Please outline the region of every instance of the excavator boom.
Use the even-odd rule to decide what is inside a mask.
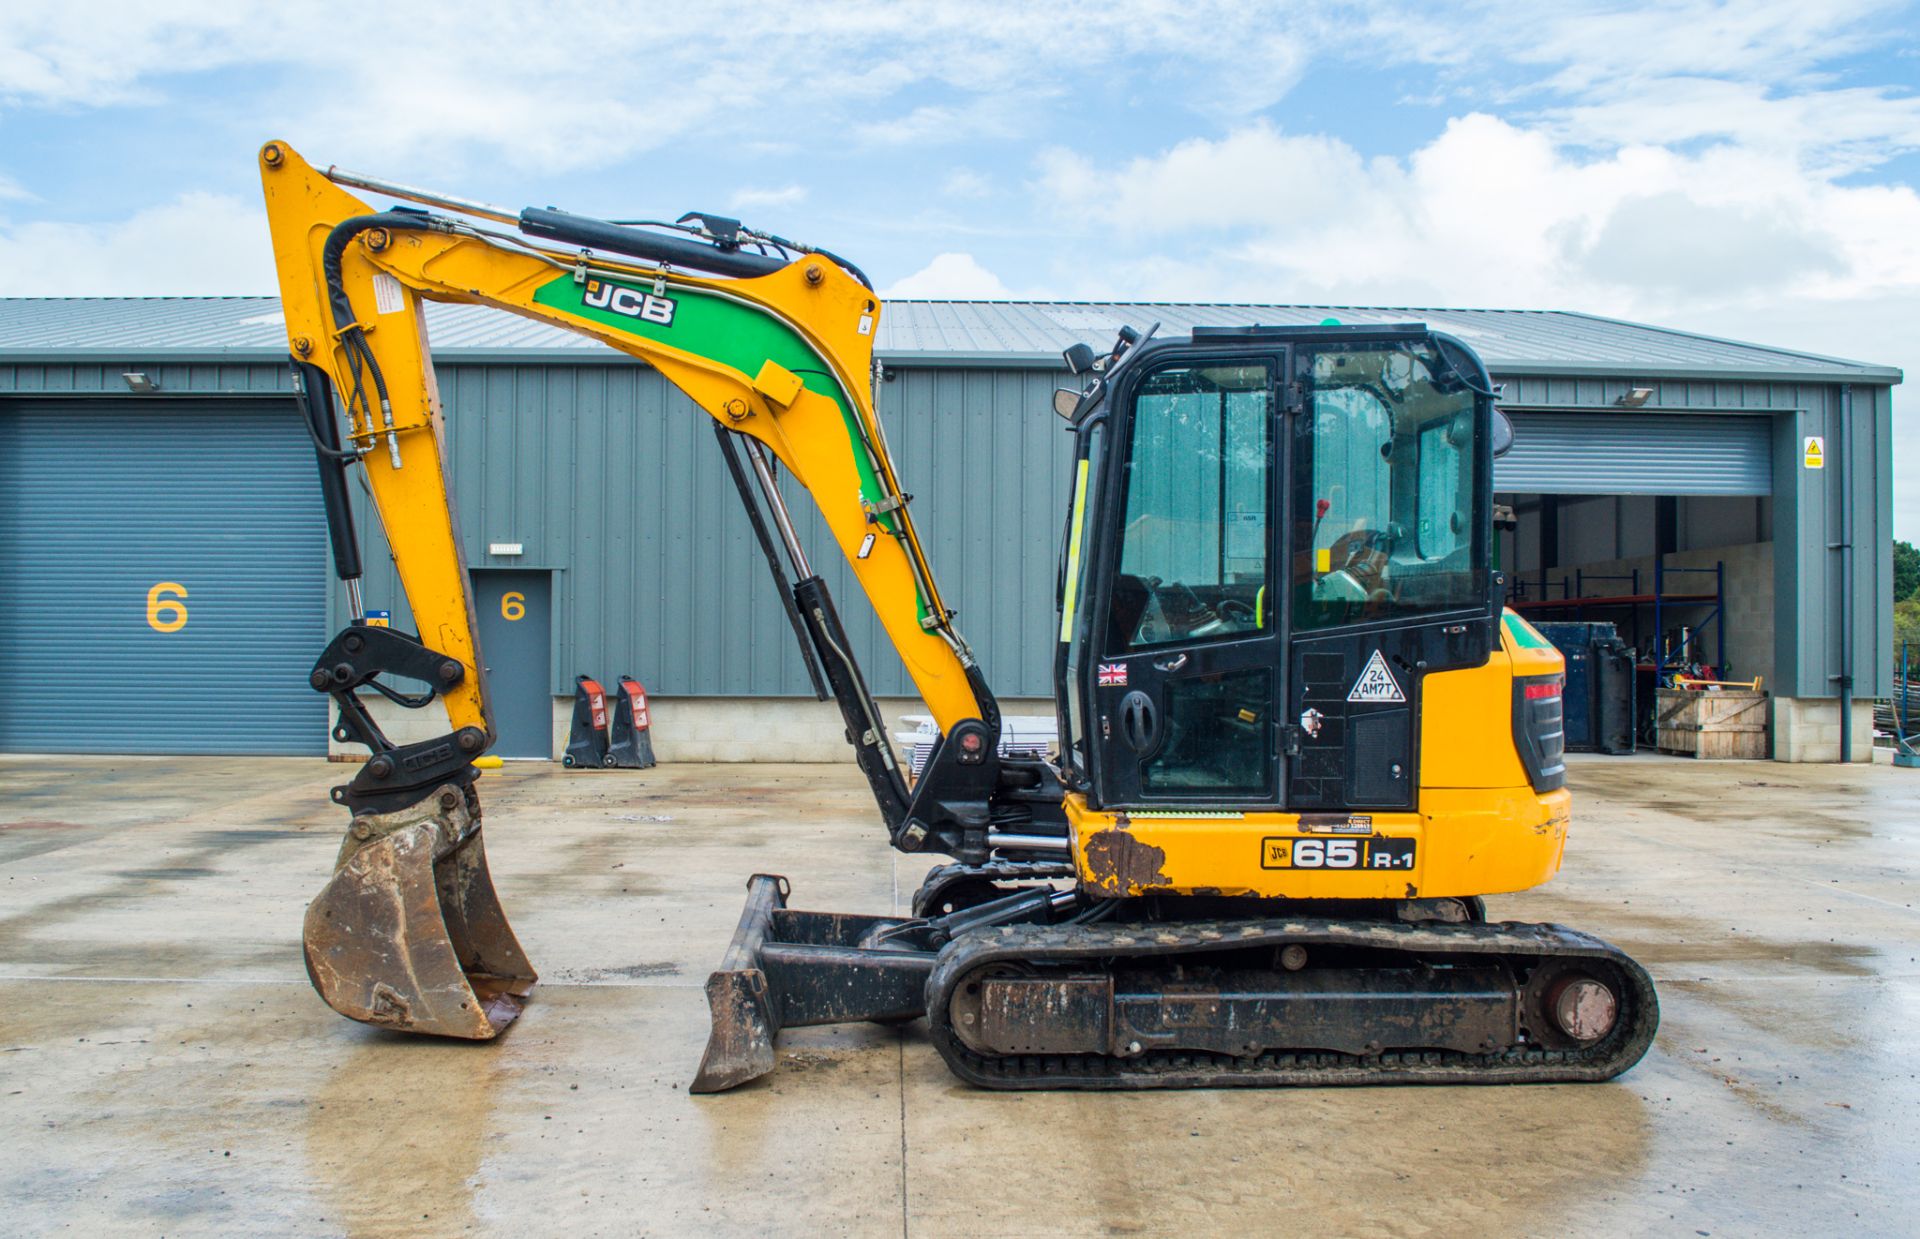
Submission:
[[[696,231],[661,233],[540,208],[517,213],[309,164],[283,142],[262,147],[260,165],[294,370],[319,459],[337,572],[347,586],[352,621],[316,662],[311,684],[336,702],[336,738],[367,745],[370,759],[333,797],[354,815],[332,880],[308,912],[305,950],[316,989],[342,1014],[391,1027],[463,1037],[490,1038],[511,1021],[535,979],[488,878],[472,764],[496,740],[471,593],[448,485],[443,418],[421,306],[427,300],[486,305],[592,338],[656,368],[711,417],[809,657],[840,704],[858,755],[890,828],[917,843],[959,849],[959,822],[932,800],[918,814],[823,582],[813,572],[771,475],[782,466],[809,492],[929,708],[946,732],[991,745],[998,710],[932,576],[871,400],[872,344],[882,305],[856,269],[829,255],[743,231],[736,222],[706,217]],[[418,632],[362,625],[359,549],[345,479],[362,469]],[[361,697],[371,690],[404,705],[443,707],[449,730],[430,740],[395,745],[382,733]],[[369,206],[349,186],[458,213]],[[427,684],[425,695],[396,692],[393,678]]]

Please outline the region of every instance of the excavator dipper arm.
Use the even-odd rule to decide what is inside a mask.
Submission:
[[[595,340],[651,365],[714,419],[759,528],[771,517],[791,567],[790,610],[825,675],[896,846],[985,860],[999,718],[993,698],[933,580],[871,398],[872,346],[882,304],[857,270],[827,254],[743,232],[733,221],[704,218],[697,234],[646,231],[548,209],[514,213],[311,166],[284,142],[262,147],[260,164],[294,372],[319,459],[338,573],[346,583],[353,620],[315,664],[311,683],[337,703],[336,738],[366,744],[372,756],[334,798],[354,814],[332,881],[308,911],[306,947],[310,975],[327,1002],[351,1017],[402,1029],[485,1039],[508,1024],[536,978],[511,933],[487,874],[472,764],[496,739],[471,594],[449,487],[443,419],[422,308],[426,300],[490,306]],[[811,567],[772,479],[776,461],[809,493],[945,737],[927,776],[909,793],[824,584]],[[418,630],[416,635],[362,624],[358,551],[345,477],[362,470]],[[364,689],[413,707],[440,700],[450,727],[443,737],[397,746],[386,738],[357,694]],[[348,185],[459,212],[373,207],[347,191]],[[403,694],[382,677],[426,682],[428,694]]]

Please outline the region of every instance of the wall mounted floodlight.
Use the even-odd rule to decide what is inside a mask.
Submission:
[[[158,383],[153,380],[144,372],[125,372],[121,376],[131,392],[138,394],[153,394],[160,390]]]
[[[1625,408],[1639,408],[1645,405],[1654,393],[1654,389],[1637,387],[1630,389],[1615,400],[1614,404],[1618,407]]]

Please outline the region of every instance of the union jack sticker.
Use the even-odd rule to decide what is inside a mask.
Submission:
[[[1126,663],[1101,663],[1096,665],[1099,686],[1126,686],[1128,682],[1128,668]]]

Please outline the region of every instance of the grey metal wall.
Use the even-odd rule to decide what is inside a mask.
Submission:
[[[1694,412],[1766,415],[1771,428],[1775,597],[1775,692],[1788,697],[1832,697],[1841,671],[1841,616],[1844,609],[1852,638],[1854,690],[1861,697],[1891,692],[1892,391],[1886,386],[1855,385],[1847,398],[1838,384],[1548,378],[1505,375],[1505,404],[1526,410],[1610,415],[1616,400],[1634,386],[1653,388],[1646,409],[1682,418]],[[1842,498],[1852,505],[1852,588],[1843,607]],[[1823,437],[1828,453],[1824,469],[1804,469],[1802,449],[1807,436]],[[1841,408],[1850,402],[1846,453],[1838,451]]]
[[[290,401],[122,398],[0,401],[0,749],[11,751],[137,753],[319,753],[325,750],[326,707],[304,680],[324,637],[325,536],[312,455]],[[165,585],[160,606],[150,608],[150,591]]]
[[[655,693],[758,696],[810,694],[811,690],[773,587],[712,437],[710,419],[654,372],[626,364],[542,366],[445,364],[439,368],[456,497],[469,564],[555,571],[554,692],[569,693],[576,672],[604,676],[632,671]],[[1050,695],[1055,559],[1067,497],[1072,442],[1049,405],[1055,376],[1041,371],[897,370],[881,389],[881,414],[940,585],[999,694]],[[810,559],[830,584],[876,694],[910,695],[912,686],[804,492],[787,485]],[[366,518],[367,606],[393,608],[396,623],[409,623],[383,542]],[[520,557],[492,556],[487,546],[520,542]]]
[[[136,371],[146,373],[167,395],[267,395],[291,392],[290,376],[285,360],[180,362],[134,356],[96,357],[86,359],[0,362],[0,396],[64,396],[105,394],[123,398],[130,393],[121,375]]]
[[[1776,673],[1782,695],[1820,697],[1836,695],[1843,627],[1851,632],[1854,654],[1854,694],[1861,697],[1884,696],[1893,691],[1892,570],[1891,391],[1884,387],[1853,387],[1850,392],[1836,386],[1777,421],[1775,443]],[[1803,452],[1806,437],[1819,435],[1825,443],[1824,468],[1806,469]],[[1843,590],[1848,553],[1841,543],[1850,540],[1853,578],[1850,596]],[[1851,527],[1843,519],[1843,505],[1850,508]]]
[[[448,357],[441,368],[457,467],[456,485],[471,563],[555,568],[558,611],[552,683],[563,692],[576,670],[640,673],[656,691],[754,696],[805,693],[807,685],[702,417],[653,374],[625,364],[472,364]],[[1048,693],[1054,555],[1067,498],[1068,437],[1046,409],[1059,374],[1047,369],[912,368],[899,362],[898,377],[883,388],[882,409],[940,579],[999,691],[1011,695]],[[1839,388],[1817,383],[1566,378],[1500,374],[1507,404],[1531,412],[1616,415],[1615,400],[1634,385],[1654,388],[1647,411],[1768,415],[1772,428],[1779,692],[1799,696],[1830,696],[1839,666],[1839,611],[1840,472],[1833,457]],[[1846,461],[1858,558],[1851,608],[1860,695],[1889,691],[1892,396],[1886,387],[1858,386],[1853,392],[1854,433]],[[0,398],[23,393],[125,395],[121,371],[143,368],[168,391],[240,395],[287,391],[285,368],[270,358],[184,364],[134,357],[0,363]],[[905,693],[908,684],[823,534],[810,520],[806,536],[832,583],[881,693]],[[1800,468],[1800,442],[1807,433],[1827,436],[1829,468],[1814,474]],[[370,595],[392,594],[390,573],[374,548]],[[487,541],[525,542],[518,561],[486,556]]]

